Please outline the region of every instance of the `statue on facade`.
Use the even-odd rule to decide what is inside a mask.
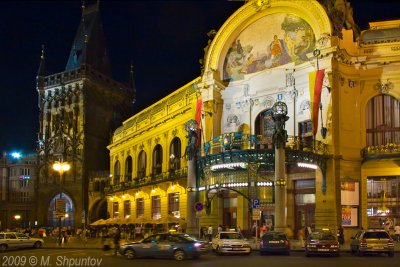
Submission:
[[[199,59],[199,62],[201,66],[201,74],[205,73],[204,72],[205,66],[204,66],[207,54],[210,46],[213,40],[217,33],[217,31],[213,29],[207,33],[207,35],[209,39],[206,47],[204,47],[204,55],[202,59]]]
[[[285,129],[285,123],[289,118],[287,115],[287,107],[285,103],[280,101],[277,101],[272,108],[273,118],[273,120],[275,124],[273,135],[272,137],[274,145],[276,149],[285,148],[285,145],[287,141],[287,132]]]
[[[196,121],[194,120],[189,120],[189,121],[185,123],[185,128],[188,134],[187,136],[188,142],[188,144],[185,150],[185,154],[188,158],[189,161],[193,159],[194,159],[195,156],[197,152],[198,129],[198,125]]]

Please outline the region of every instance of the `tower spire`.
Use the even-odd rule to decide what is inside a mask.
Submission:
[[[82,1],[82,16],[75,37],[65,70],[68,71],[79,67],[84,64],[106,75],[111,77],[111,69],[108,56],[106,49],[104,34],[101,21],[99,7],[99,1],[88,6],[86,1]]]

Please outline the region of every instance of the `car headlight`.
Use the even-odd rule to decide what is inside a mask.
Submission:
[[[196,243],[198,242],[194,243],[194,247],[198,248],[202,246],[202,244],[200,243]]]

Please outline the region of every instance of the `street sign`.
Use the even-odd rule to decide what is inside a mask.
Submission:
[[[66,203],[65,199],[61,198],[57,198],[59,199],[56,199],[56,208],[55,206],[56,215],[61,217],[64,216],[65,216],[66,212]]]
[[[194,207],[196,211],[202,211],[204,207],[203,203],[199,202],[196,202]]]
[[[252,218],[254,220],[260,220],[261,218],[261,210],[257,208],[255,208],[253,209]]]
[[[258,199],[252,199],[252,206],[254,210],[255,208],[258,209],[260,208],[260,200]]]

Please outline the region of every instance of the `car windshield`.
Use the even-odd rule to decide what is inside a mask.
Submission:
[[[267,240],[287,240],[286,235],[283,233],[268,233],[264,235],[263,238]]]
[[[329,233],[321,233],[317,232],[319,233],[313,233],[310,235],[310,239],[317,240],[334,240],[336,239],[334,235],[333,237],[333,234]]]
[[[362,237],[368,239],[368,238],[375,239],[373,238],[378,239],[382,239],[389,238],[389,236],[386,232],[380,231],[378,232],[365,232],[364,236]]]
[[[220,239],[240,239],[243,237],[238,233],[221,233],[220,235]]]
[[[184,235],[178,235],[181,237],[187,240],[192,241],[197,241],[199,240],[194,237],[187,234],[182,234]]]

